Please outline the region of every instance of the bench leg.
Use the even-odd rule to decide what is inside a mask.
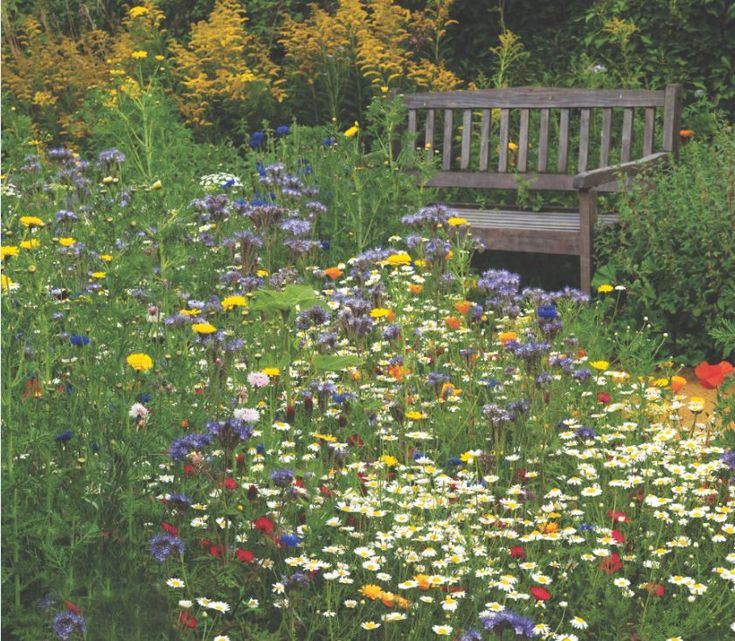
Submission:
[[[580,289],[587,294],[591,294],[593,236],[597,217],[597,192],[593,189],[584,189],[579,191],[580,233]]]

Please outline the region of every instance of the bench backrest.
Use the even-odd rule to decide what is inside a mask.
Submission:
[[[682,85],[674,84],[661,91],[643,90],[599,90],[552,88],[520,88],[411,94],[402,96],[408,111],[408,129],[414,144],[425,147],[427,156],[439,156],[441,169],[428,184],[439,187],[517,188],[517,174],[525,174],[529,189],[571,190],[574,174],[637,159],[658,151],[677,153],[682,102]],[[603,191],[615,191],[616,185],[612,183],[602,187]],[[420,129],[424,135],[417,140]]]

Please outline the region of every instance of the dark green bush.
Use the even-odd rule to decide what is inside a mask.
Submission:
[[[731,354],[714,353],[710,333],[719,317],[732,315],[735,308],[735,137],[732,126],[720,125],[709,143],[693,141],[682,149],[679,160],[667,169],[638,180],[633,188],[622,197],[619,206],[621,224],[603,235],[598,245],[600,267],[592,284],[608,282],[626,286],[627,293],[618,317],[623,323],[641,322],[646,315],[654,328],[667,333],[668,348],[692,363],[707,357],[727,357]]]

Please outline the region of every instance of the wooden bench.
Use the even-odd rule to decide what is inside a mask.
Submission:
[[[452,207],[456,215],[468,218],[474,235],[483,239],[491,250],[579,255],[582,289],[589,293],[591,285],[594,225],[614,222],[615,215],[597,215],[597,193],[619,191],[625,182],[639,172],[677,153],[683,93],[681,85],[674,84],[661,91],[639,90],[599,90],[548,88],[521,88],[401,95],[408,110],[408,131],[412,144],[426,149],[427,158],[440,158],[440,168],[425,184],[430,187],[453,188],[578,192],[578,208],[570,212],[548,211],[535,212],[504,209],[480,209]],[[424,130],[421,142],[416,139],[420,128]]]

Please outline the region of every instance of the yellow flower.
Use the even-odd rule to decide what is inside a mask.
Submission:
[[[128,13],[131,18],[136,18],[148,14],[148,8],[144,6],[135,6],[130,9]]]
[[[391,310],[384,308],[375,308],[371,310],[370,315],[373,318],[380,318],[389,316],[392,313]]]
[[[9,256],[17,256],[19,252],[19,248],[16,246],[0,246],[0,254],[3,259]]]
[[[389,455],[384,455],[379,458],[379,461],[383,463],[388,467],[393,467],[397,465],[398,461],[396,457]]]
[[[278,377],[280,374],[280,369],[276,367],[266,367],[261,370],[262,372],[263,373],[270,377]]]
[[[405,252],[399,252],[388,257],[385,261],[386,264],[394,266],[404,265],[408,265],[411,263],[411,259],[410,255]]]
[[[207,335],[217,332],[216,328],[211,324],[207,322],[202,323],[196,323],[192,324],[192,330],[197,333],[203,335]]]
[[[705,405],[705,401],[703,397],[691,397],[689,402],[687,406],[690,411],[695,414],[700,412],[704,410]]]
[[[504,344],[510,341],[514,341],[518,339],[518,334],[512,331],[500,332],[498,336],[500,342]]]
[[[126,360],[131,367],[137,371],[142,371],[144,372],[150,370],[153,366],[153,361],[151,357],[144,353],[133,353],[128,356]]]
[[[106,272],[102,271],[91,272],[91,277],[97,279],[102,279],[106,277]]]
[[[652,386],[657,387],[662,387],[660,388],[667,387],[669,384],[669,379],[665,378],[659,378],[652,381]]]
[[[414,261],[414,265],[417,267],[422,268],[427,266],[427,261],[426,261],[422,259],[418,259]]]
[[[356,121],[354,125],[346,130],[344,133],[344,136],[350,138],[350,137],[354,137],[359,131],[359,123]]]
[[[24,240],[20,242],[20,247],[28,250],[36,248],[40,246],[40,241],[37,239],[31,239],[29,240]]]
[[[600,361],[594,361],[590,362],[590,366],[594,368],[595,369],[602,371],[607,370],[609,366],[609,362],[602,360],[598,360]]]
[[[451,227],[463,226],[467,226],[469,224],[466,218],[458,217],[450,217],[447,222]]]
[[[4,274],[0,274],[0,279],[1,283],[0,283],[2,291],[8,291],[14,288],[15,283],[8,277]]]
[[[602,284],[597,288],[597,292],[600,293],[609,293],[613,291],[614,287],[610,284]]]
[[[101,255],[99,256],[100,260],[104,261],[105,262],[110,262],[114,259],[113,258],[111,255],[104,254],[106,255]]]
[[[153,190],[158,190],[162,189],[162,182],[159,180],[157,180],[149,187]]]
[[[238,295],[225,297],[221,302],[222,307],[226,310],[229,310],[235,307],[242,307],[247,305],[247,301],[245,297]]]
[[[408,411],[410,412],[406,412],[405,417],[410,420],[416,421],[421,420],[422,420],[427,417],[426,416],[425,414],[419,411]]]
[[[132,53],[131,56],[134,59],[140,60],[148,57],[148,52],[144,50],[137,50]]]
[[[381,93],[385,93],[384,94],[389,92],[389,87],[386,85],[384,85],[380,87],[380,89]]]
[[[335,442],[337,441],[336,437],[333,436],[329,434],[313,433],[311,435],[317,439],[327,442]]]
[[[41,219],[35,216],[22,216],[20,219],[21,224],[26,227],[39,226],[37,227],[45,226],[45,222]]]
[[[156,55],[155,58],[155,60],[160,62],[165,60],[165,57],[162,55]]]
[[[508,145],[508,149],[513,152],[517,151],[518,150],[518,146],[517,144],[513,142],[509,142]]]
[[[201,312],[201,310],[197,309],[180,309],[179,314],[190,317],[195,316],[199,316]]]
[[[261,269],[256,271],[256,275],[259,277],[264,278],[268,276],[269,274],[268,270]]]
[[[70,247],[76,244],[76,240],[74,238],[68,237],[62,237],[58,240],[59,244],[65,247]]]

